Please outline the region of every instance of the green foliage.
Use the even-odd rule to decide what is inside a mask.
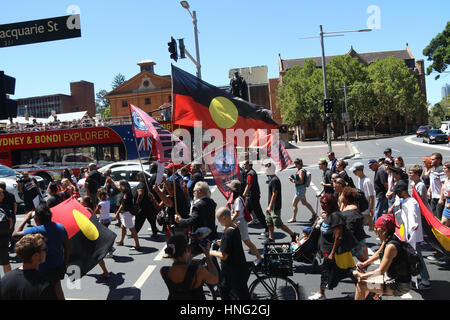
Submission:
[[[427,75],[429,75],[435,70],[436,72],[443,73],[447,68],[450,63],[450,21],[448,21],[446,27],[443,32],[438,34],[435,38],[432,39],[430,43],[423,51],[423,55],[427,56],[428,60],[433,62],[427,69]],[[441,76],[439,75],[435,77],[437,79]]]
[[[102,116],[102,119],[106,119],[111,117],[111,108],[109,99],[106,98],[106,96],[109,92],[103,89],[99,91],[96,95],[96,112]],[[113,90],[120,86],[126,81],[125,76],[119,73],[114,77],[111,85]]]
[[[117,88],[123,84],[126,80],[125,76],[120,73],[114,77],[112,84],[112,88],[113,90]]]

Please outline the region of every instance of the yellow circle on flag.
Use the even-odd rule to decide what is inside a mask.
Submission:
[[[75,209],[73,211],[73,215],[80,229],[86,238],[92,241],[93,241],[97,240],[99,236],[99,232],[95,225],[83,214],[82,213]]]
[[[213,120],[218,126],[219,128],[226,129],[230,128],[236,124],[238,117],[238,111],[234,103],[230,100],[224,97],[219,96],[213,99],[210,104],[209,109],[210,114]]]

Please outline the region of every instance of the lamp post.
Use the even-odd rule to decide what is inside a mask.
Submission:
[[[371,29],[348,30],[344,31],[324,32],[321,24],[320,27],[320,31],[319,35],[321,44],[322,56],[322,68],[323,72],[324,90],[324,99],[328,99],[327,79],[326,72],[326,63],[325,56],[324,41],[324,37],[332,37],[343,36],[342,33],[359,32],[369,32],[373,30]],[[331,121],[327,121],[327,140],[329,148],[329,152],[332,152],[331,137]],[[316,38],[318,37],[306,37],[300,39],[307,39]],[[329,118],[330,114],[326,114],[326,118]]]
[[[189,13],[191,16],[193,20],[194,30],[195,41],[196,53],[196,58],[197,76],[200,80],[201,78],[201,69],[200,56],[198,39],[198,35],[197,20],[196,11],[191,12],[190,9],[189,3],[186,1],[181,1],[180,3],[182,7],[186,9]]]

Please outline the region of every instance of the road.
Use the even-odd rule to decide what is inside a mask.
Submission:
[[[150,227],[147,221],[139,235],[142,252],[136,252],[129,250],[135,242],[128,236],[125,240],[125,246],[117,247],[113,259],[105,259],[107,267],[111,273],[110,278],[106,280],[100,279],[101,269],[97,266],[87,275],[77,282],[71,282],[67,275],[63,282],[63,289],[67,299],[83,300],[165,300],[169,292],[159,273],[160,267],[171,265],[172,260],[163,258],[165,243],[162,233],[155,241],[150,239],[151,232],[146,229]],[[441,152],[445,161],[450,158],[450,150],[445,146],[427,146],[414,137],[398,137],[386,139],[362,141],[353,143],[357,154],[355,158],[348,160],[349,166],[356,161],[361,161],[366,165],[368,159],[382,157],[385,148],[390,147],[393,151],[393,156],[402,155],[408,167],[414,164],[421,164],[424,156],[429,155],[433,152]],[[427,262],[427,266],[431,276],[432,289],[421,293],[414,290],[402,297],[385,297],[384,300],[407,300],[450,299],[450,269]],[[293,278],[300,286],[301,298],[305,299],[318,290],[320,282],[320,274],[312,273],[311,265],[294,262],[295,272]],[[283,203],[282,218],[285,223],[290,219],[292,212],[291,203],[295,193],[293,185],[289,182],[288,177],[294,173],[294,169],[288,169],[278,174],[282,182],[282,197]],[[327,299],[342,300],[348,299],[348,295],[354,293],[355,287],[349,278],[339,284],[333,291],[326,290]],[[312,174],[312,184],[307,193],[307,200],[315,209],[318,204],[315,194],[321,181],[321,174],[316,165],[312,165],[307,168]],[[294,231],[300,233],[303,227],[307,225],[310,214],[300,203],[296,224],[286,224]],[[249,230],[251,239],[262,253],[264,238],[259,235],[264,229],[250,225]],[[262,193],[261,198],[261,204],[264,211],[267,205],[268,195],[265,175],[259,173],[259,181]],[[224,206],[226,201],[216,187],[212,185],[212,198],[217,202],[218,206]],[[317,159],[326,156],[327,147],[321,150],[310,148],[304,150],[306,156],[317,155]],[[365,231],[371,236],[367,242],[370,249],[375,252],[379,244],[373,232]],[[275,230],[275,241],[289,241],[290,237],[281,230]],[[119,227],[113,225],[109,228],[119,235],[120,231]],[[245,246],[247,260],[255,260]],[[373,173],[367,168],[364,172],[373,180]],[[433,252],[428,249],[423,252],[425,257]],[[13,268],[19,266],[18,260],[11,264]],[[357,181],[353,173],[348,173],[352,178]],[[11,254],[13,261],[16,254]]]

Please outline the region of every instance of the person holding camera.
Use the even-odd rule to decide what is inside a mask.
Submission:
[[[206,258],[208,269],[196,263],[191,263],[190,249],[185,235],[175,235],[169,239],[165,252],[172,257],[174,262],[171,267],[164,266],[160,269],[160,273],[169,290],[168,300],[206,300],[202,286],[203,282],[213,285],[218,283],[218,272],[214,264],[211,259],[210,252],[210,245],[209,241],[206,247],[200,246]]]
[[[210,250],[211,256],[221,259],[222,277],[220,287],[220,293],[222,300],[230,300],[230,294],[232,290],[240,300],[250,300],[250,295],[247,283],[250,274],[242,244],[240,232],[238,226],[232,221],[231,212],[227,207],[220,207],[216,213],[216,217],[219,222],[224,228],[220,242],[220,250]]]
[[[40,195],[40,191],[38,183],[35,178],[31,178],[27,172],[22,174],[22,178],[17,180],[18,186],[18,192],[23,194],[23,198],[25,206],[25,213],[35,210],[35,207],[33,201],[36,197]]]

